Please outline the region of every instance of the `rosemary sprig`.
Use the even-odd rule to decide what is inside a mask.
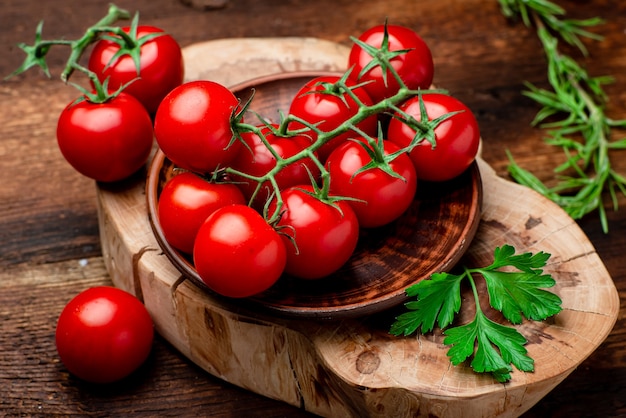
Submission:
[[[601,23],[599,17],[583,20],[566,19],[564,9],[549,0],[499,0],[503,14],[509,18],[520,17],[527,26],[535,26],[546,56],[548,66],[547,77],[552,90],[543,89],[526,82],[527,91],[522,93],[542,106],[531,123],[547,130],[546,143],[563,148],[567,160],[555,169],[558,181],[554,187],[548,187],[533,174],[519,166],[510,155],[509,171],[514,180],[535,190],[558,204],[574,219],[579,219],[591,212],[597,210],[604,233],[608,233],[608,223],[603,197],[608,193],[613,204],[614,210],[618,209],[618,193],[626,194],[626,178],[614,170],[610,157],[610,151],[626,148],[626,138],[612,139],[614,128],[626,128],[626,120],[613,120],[604,112],[608,99],[602,87],[612,81],[611,77],[591,77],[586,70],[571,57],[559,50],[557,43],[561,40],[578,48],[584,56],[588,53],[581,39],[602,40],[600,36],[586,29]]]

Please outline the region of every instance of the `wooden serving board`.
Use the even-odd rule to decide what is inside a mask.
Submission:
[[[393,316],[383,314],[367,318],[326,321],[283,319],[227,306],[197,287],[175,269],[161,250],[152,232],[147,213],[144,175],[113,186],[99,185],[97,191],[101,240],[105,263],[115,285],[136,294],[145,303],[155,322],[156,330],[186,356],[208,372],[236,385],[323,416],[370,417],[460,416],[483,417],[518,416],[531,407],[564,379],[601,344],[613,327],[619,310],[619,297],[611,278],[590,242],[575,222],[557,206],[529,189],[502,179],[483,161],[479,161],[484,191],[483,212],[478,232],[462,262],[478,266],[491,263],[494,246],[511,244],[519,251],[543,251],[553,254],[545,272],[552,274],[558,283],[553,290],[563,299],[563,312],[548,321],[524,323],[517,328],[528,340],[529,355],[535,359],[535,373],[523,373],[515,370],[509,383],[500,385],[489,376],[476,374],[467,366],[454,367],[450,363],[440,335],[400,338],[387,334]],[[344,71],[347,57],[347,47],[315,39],[282,38],[278,39],[231,39],[196,44],[185,49],[187,79],[208,79],[231,85],[256,77],[283,71],[310,70]]]

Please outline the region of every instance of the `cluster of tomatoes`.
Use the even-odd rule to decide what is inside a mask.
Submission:
[[[154,121],[155,138],[161,150],[180,171],[165,184],[159,197],[158,218],[165,237],[171,246],[191,256],[198,274],[209,288],[222,295],[235,298],[252,296],[266,290],[285,274],[302,279],[317,279],[329,276],[340,268],[354,253],[361,228],[375,228],[392,222],[405,212],[414,199],[418,181],[446,181],[464,172],[475,159],[479,142],[479,130],[472,112],[456,98],[430,88],[433,80],[434,67],[431,52],[425,42],[411,29],[394,25],[379,25],[355,38],[344,75],[318,77],[311,80],[292,98],[289,109],[277,123],[265,120],[253,126],[244,121],[248,105],[254,108],[254,100],[243,105],[228,88],[216,82],[203,80],[185,83],[173,89],[159,105]]]
[[[431,52],[423,40],[409,28],[382,24],[363,33],[354,43],[344,75],[319,77],[308,82],[293,98],[285,117],[276,123],[247,124],[244,119],[249,103],[243,104],[228,88],[210,80],[183,82],[184,67],[180,47],[172,37],[155,27],[133,25],[122,29],[136,41],[132,51],[112,36],[100,38],[92,49],[88,64],[92,85],[100,95],[86,94],[68,105],[59,116],[57,131],[58,146],[66,159],[78,172],[99,182],[113,182],[127,178],[144,167],[156,140],[160,148],[179,169],[159,193],[158,218],[167,241],[176,249],[191,256],[200,277],[217,293],[230,297],[249,297],[270,288],[284,273],[302,279],[320,279],[333,273],[349,259],[357,244],[360,228],[376,228],[396,220],[413,202],[419,181],[446,181],[464,172],[475,158],[479,141],[478,126],[471,111],[454,97],[430,89],[434,71]],[[104,287],[86,290],[70,302],[59,316],[56,338],[60,358],[71,372],[84,379],[100,383],[118,380],[136,369],[147,358],[153,338],[152,322],[144,306],[135,298],[119,289]]]

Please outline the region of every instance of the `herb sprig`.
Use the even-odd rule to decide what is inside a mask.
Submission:
[[[407,296],[417,298],[404,304],[408,311],[398,316],[390,329],[390,334],[407,336],[417,332],[429,333],[437,326],[444,331],[444,344],[450,346],[447,354],[454,365],[458,365],[472,357],[471,366],[475,372],[492,374],[497,381],[506,382],[511,379],[512,365],[521,371],[530,372],[534,370],[534,361],[527,353],[525,346],[527,340],[515,327],[503,325],[489,319],[481,306],[474,275],[481,275],[486,283],[491,307],[501,312],[504,317],[513,324],[520,324],[524,319],[540,321],[561,312],[561,299],[555,294],[544,289],[556,285],[550,274],[544,274],[543,269],[551,255],[544,252],[515,254],[515,249],[510,244],[494,249],[494,260],[491,265],[481,268],[464,268],[461,274],[441,273],[433,274],[430,279],[422,281],[406,289]],[[461,285],[464,280],[469,281],[476,307],[476,314],[471,322],[450,328],[461,308]]]
[[[547,130],[546,143],[563,148],[567,161],[554,169],[558,180],[555,186],[549,187],[530,172],[517,164],[509,153],[509,171],[514,180],[537,191],[559,205],[575,220],[597,210],[604,233],[608,233],[608,224],[604,201],[604,195],[609,194],[614,210],[618,209],[618,193],[626,194],[626,178],[615,170],[611,163],[610,152],[626,148],[626,138],[613,139],[615,128],[626,128],[626,119],[614,120],[606,114],[607,95],[602,87],[612,81],[611,77],[593,77],[571,57],[559,50],[558,41],[562,40],[579,49],[585,57],[588,52],[582,39],[602,40],[600,36],[586,29],[603,22],[598,17],[584,20],[566,19],[564,9],[549,0],[498,0],[504,15],[509,18],[520,17],[527,26],[535,26],[546,56],[548,67],[548,80],[552,90],[540,88],[527,82],[524,94],[542,106],[532,122],[534,126],[539,125]]]

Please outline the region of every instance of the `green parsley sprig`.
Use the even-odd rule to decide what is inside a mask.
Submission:
[[[544,252],[515,254],[515,249],[510,244],[494,249],[494,260],[490,266],[479,268],[464,268],[462,274],[438,273],[406,289],[407,296],[417,298],[404,304],[408,311],[399,315],[391,326],[390,333],[397,336],[407,336],[417,332],[426,333],[433,331],[436,324],[445,334],[443,344],[450,346],[447,354],[453,364],[458,365],[473,357],[470,364],[475,372],[492,374],[497,381],[506,382],[511,379],[512,363],[519,371],[534,372],[534,361],[527,353],[525,346],[527,339],[514,327],[500,324],[489,319],[480,304],[474,275],[481,275],[486,283],[491,307],[501,312],[504,317],[513,324],[520,324],[524,319],[541,321],[560,312],[562,301],[557,295],[546,290],[556,284],[550,274],[544,274],[543,269],[551,255]],[[461,308],[461,285],[464,280],[470,284],[476,307],[476,314],[471,322],[449,328]]]
[[[612,139],[615,128],[626,128],[626,119],[616,120],[609,117],[605,110],[608,99],[602,87],[612,81],[611,77],[593,77],[571,57],[559,50],[557,41],[562,40],[580,50],[584,56],[588,54],[582,39],[602,40],[600,36],[586,29],[603,22],[598,17],[584,20],[566,19],[564,9],[549,0],[498,0],[504,15],[509,18],[520,17],[527,26],[535,26],[546,56],[548,67],[548,80],[552,90],[540,88],[528,83],[524,94],[542,106],[531,124],[548,129],[546,143],[563,148],[567,160],[555,169],[558,182],[554,187],[548,187],[533,174],[519,166],[510,155],[509,171],[514,180],[537,191],[559,205],[575,220],[597,210],[604,233],[608,233],[608,223],[603,198],[607,192],[610,197],[614,210],[618,209],[618,193],[626,194],[626,178],[613,168],[610,157],[611,151],[626,149],[626,138]]]

